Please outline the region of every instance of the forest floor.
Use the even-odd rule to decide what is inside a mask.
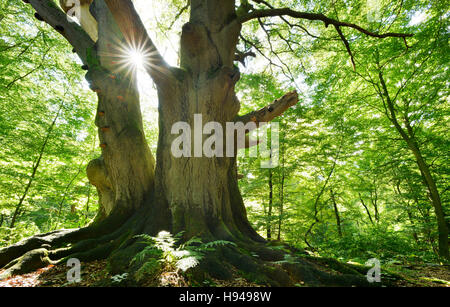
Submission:
[[[90,287],[101,286],[105,280],[115,279],[107,272],[107,260],[85,263],[81,274],[81,282],[71,284],[67,282],[67,276],[68,267],[64,265],[59,265],[55,266],[51,265],[28,274],[13,276],[0,282],[0,287]],[[395,282],[395,286],[402,287],[450,287],[450,267],[434,264],[409,264],[407,265],[389,265],[384,268],[403,276],[405,280]],[[192,286],[180,275],[174,272],[165,272],[160,275],[159,285],[164,286]],[[236,278],[230,281],[213,280],[210,284],[204,286],[225,287],[262,287],[246,280],[236,274]],[[153,281],[150,285],[156,285]]]

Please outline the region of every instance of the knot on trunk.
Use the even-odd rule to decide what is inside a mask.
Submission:
[[[88,165],[86,170],[87,172],[87,176],[91,184],[101,190],[107,189],[111,189],[111,184],[107,174],[103,159],[101,158],[97,158],[99,159],[92,160]]]
[[[241,76],[239,69],[237,66],[233,66],[235,67],[223,67],[221,70],[221,77],[225,79],[224,80],[225,84],[230,85],[231,85],[232,88],[234,88],[235,84],[240,80]]]
[[[99,197],[99,204],[100,208],[96,219],[101,220],[108,216],[114,208],[114,204],[115,194],[111,182],[109,178],[103,158],[102,157],[97,159],[90,161],[86,169],[88,178],[90,183],[97,188],[97,190]]]

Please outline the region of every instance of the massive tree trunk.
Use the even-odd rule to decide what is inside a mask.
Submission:
[[[181,70],[176,78],[170,79],[158,88],[159,100],[159,136],[156,171],[156,186],[157,200],[170,208],[173,232],[185,231],[185,236],[200,235],[207,238],[218,238],[232,240],[236,238],[262,240],[249,224],[238,188],[236,162],[235,157],[207,157],[195,150],[194,146],[202,148],[207,135],[200,139],[192,133],[192,157],[175,157],[171,149],[173,142],[178,135],[171,134],[172,126],[178,122],[186,122],[193,130],[198,129],[203,130],[203,125],[209,122],[219,123],[221,127],[225,127],[227,122],[233,122],[240,108],[234,89],[240,73],[234,67],[234,59],[240,28],[239,24],[227,25],[234,16],[234,1],[222,1],[213,3],[209,1],[191,1],[191,20],[183,26],[181,41]],[[194,114],[202,114],[202,123],[194,120]]]

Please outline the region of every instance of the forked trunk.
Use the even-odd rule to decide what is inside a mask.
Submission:
[[[237,23],[229,24],[235,15],[234,1],[226,0],[219,3],[215,1],[192,1],[191,19],[183,28],[181,40],[181,70],[169,69],[159,72],[164,82],[158,84],[160,130],[155,178],[154,171],[154,161],[145,139],[134,75],[124,79],[124,72],[118,71],[117,58],[121,45],[126,46],[123,36],[103,2],[97,2],[91,10],[95,13],[99,29],[99,38],[97,46],[101,70],[90,67],[88,76],[98,93],[99,104],[96,122],[99,129],[102,157],[89,163],[88,173],[91,183],[98,188],[101,206],[100,217],[106,217],[116,210],[121,214],[133,212],[143,204],[151,204],[154,213],[168,221],[161,223],[174,233],[184,231],[186,237],[199,236],[210,239],[217,238],[232,240],[263,240],[252,228],[247,220],[245,208],[238,187],[235,155],[227,156],[223,151],[223,157],[208,157],[194,148],[197,144],[202,148],[203,142],[208,136],[203,134],[203,123],[216,122],[225,130],[226,122],[232,122],[239,112],[240,106],[234,88],[240,73],[233,65],[240,27]],[[200,129],[201,138],[191,134],[192,156],[178,157],[172,151],[172,145],[178,135],[172,133],[173,125],[182,121],[194,129]],[[194,114],[202,115],[201,123]],[[105,70],[115,72],[109,75]]]

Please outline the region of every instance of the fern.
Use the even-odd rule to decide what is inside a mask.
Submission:
[[[191,268],[197,266],[204,257],[207,252],[213,251],[218,247],[229,245],[236,246],[236,244],[228,241],[220,240],[204,243],[201,238],[193,237],[176,248],[176,242],[182,238],[183,232],[179,233],[174,236],[166,231],[161,231],[155,238],[148,235],[140,235],[135,237],[142,239],[142,243],[148,245],[133,258],[130,264],[136,263],[137,262],[144,263],[139,271],[140,274],[144,271],[148,271],[148,267],[147,262],[154,263],[155,258],[161,258],[159,261],[164,263],[168,266],[184,272]],[[150,261],[145,262],[144,261],[150,257]],[[138,276],[142,279],[142,273]]]

